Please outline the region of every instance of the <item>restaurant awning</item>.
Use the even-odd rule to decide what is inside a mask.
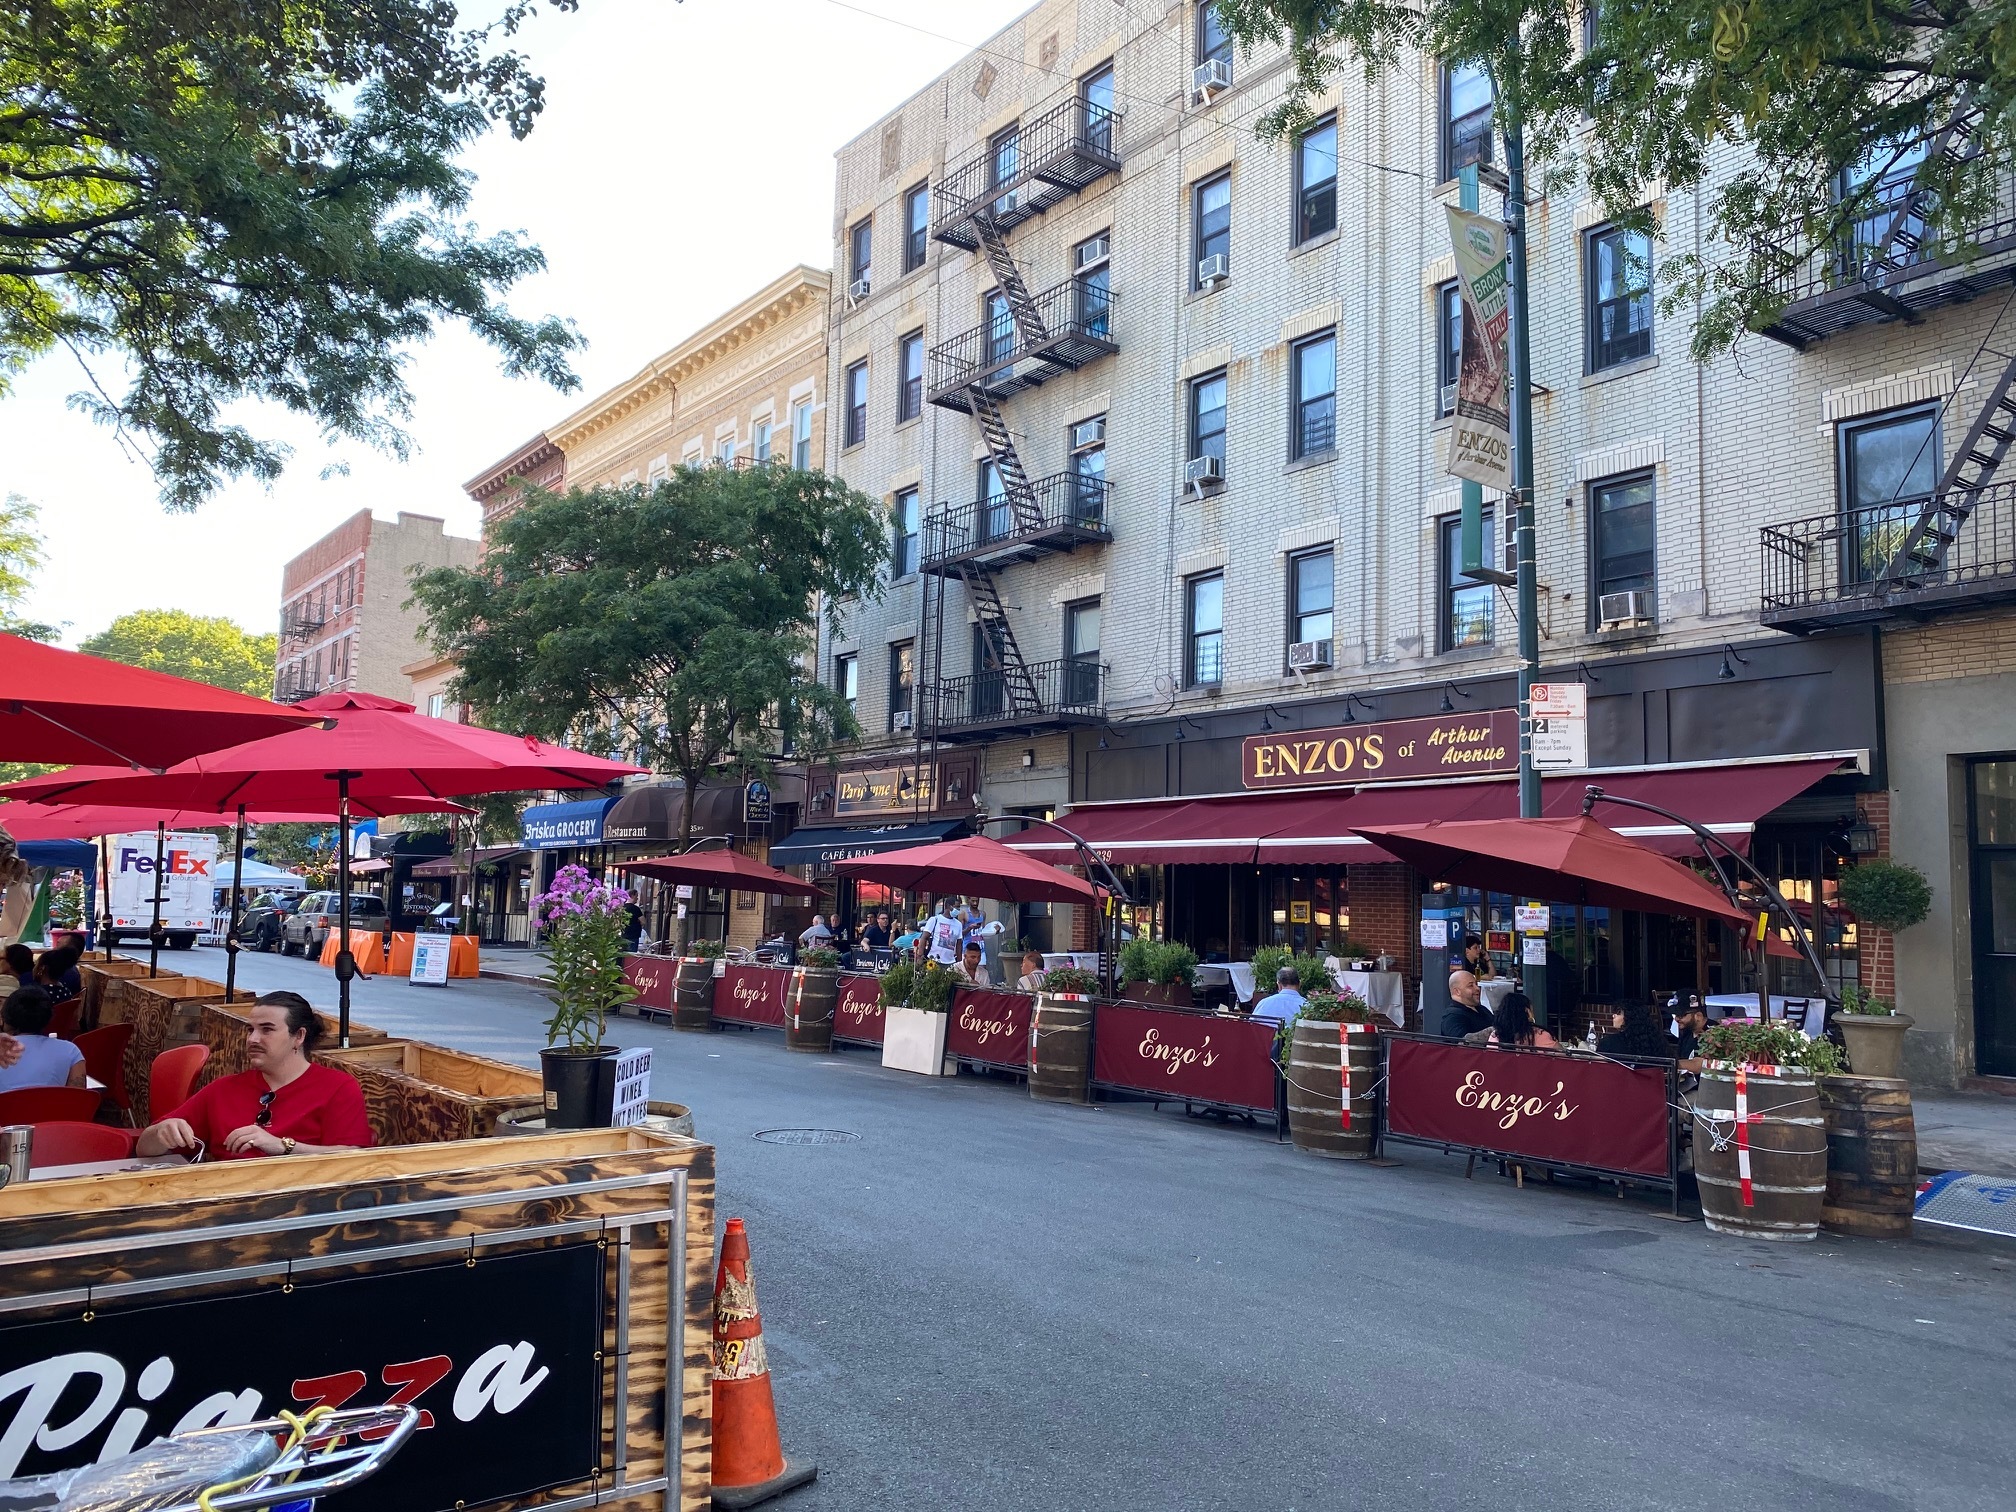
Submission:
[[[771,845],[768,860],[774,866],[802,865],[827,866],[846,860],[948,839],[964,828],[967,821],[956,819],[880,827],[801,829]]]
[[[418,878],[440,878],[457,876],[467,872],[469,857],[466,850],[422,862],[412,867],[411,876]],[[523,847],[516,845],[498,845],[477,848],[475,856],[478,867],[521,854]]]
[[[606,817],[619,799],[614,797],[600,797],[591,799],[531,806],[524,811],[521,821],[522,849],[543,850],[597,846],[604,843],[603,829]]]

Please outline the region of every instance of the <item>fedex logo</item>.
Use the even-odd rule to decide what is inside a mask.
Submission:
[[[193,876],[209,876],[209,860],[190,852],[181,850],[169,850],[161,863],[161,870],[168,875]],[[121,848],[119,869],[122,874],[128,872],[151,874],[157,870],[154,856],[132,848]]]

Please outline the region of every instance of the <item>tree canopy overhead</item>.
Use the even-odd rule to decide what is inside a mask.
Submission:
[[[102,632],[81,642],[78,649],[86,653],[259,697],[270,697],[273,693],[278,636],[271,632],[253,636],[229,618],[200,616],[176,609],[138,610],[119,616]]]
[[[1724,349],[1782,309],[1799,277],[1895,211],[1914,171],[1928,248],[1965,257],[1985,224],[2016,218],[2010,154],[2016,143],[2016,10],[2003,0],[1661,0],[1653,5],[1591,0],[1221,0],[1220,10],[1241,42],[1286,41],[1294,52],[1297,85],[1285,107],[1263,118],[1262,129],[1276,134],[1294,125],[1313,99],[1348,69],[1379,75],[1410,53],[1485,64],[1522,113],[1529,153],[1555,181],[1579,173],[1616,217],[1639,210],[1648,185],[1704,191],[1710,250],[1663,261],[1667,300],[1705,299],[1693,344],[1701,357]]]
[[[455,158],[494,121],[523,137],[543,106],[542,83],[501,40],[515,33],[541,0],[508,0],[490,26],[462,28],[450,0],[0,0],[0,376],[59,346],[76,353],[90,380],[73,402],[149,449],[165,503],[186,510],[233,476],[277,477],[288,453],[225,413],[240,400],[271,400],[313,420],[325,434],[405,453],[403,351],[445,322],[463,322],[500,351],[506,371],[574,387],[566,356],[579,339],[564,321],[521,319],[500,302],[512,283],[543,266],[541,254],[516,235],[483,236],[463,220],[472,183]]]

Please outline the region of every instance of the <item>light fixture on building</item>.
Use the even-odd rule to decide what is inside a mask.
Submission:
[[[1025,748],[1021,757],[1021,766],[1026,769],[1034,767],[1036,754],[1033,748]]]
[[[1846,826],[1843,835],[1844,842],[1849,853],[1858,857],[1876,855],[1880,847],[1880,839],[1876,827],[1868,821],[1865,815],[1858,811],[1853,821]]]
[[[1444,682],[1439,712],[1446,715],[1456,712],[1452,697],[1460,697],[1467,701],[1471,696],[1467,691],[1450,682]]]
[[[1733,657],[1735,663],[1745,666],[1749,665],[1749,661],[1736,652],[1732,645],[1725,643],[1722,649],[1722,660],[1716,676],[1718,680],[1734,680],[1738,675],[1731,663]]]
[[[1365,708],[1368,714],[1376,713],[1375,705],[1353,692],[1346,694],[1346,712],[1344,718],[1344,724],[1355,724],[1356,720],[1354,706],[1361,705]]]

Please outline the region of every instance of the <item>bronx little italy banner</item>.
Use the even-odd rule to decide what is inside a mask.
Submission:
[[[1462,306],[1461,358],[1447,468],[1451,474],[1505,491],[1512,487],[1509,426],[1508,315],[1508,253],[1503,223],[1481,215],[1445,206],[1449,222]]]

